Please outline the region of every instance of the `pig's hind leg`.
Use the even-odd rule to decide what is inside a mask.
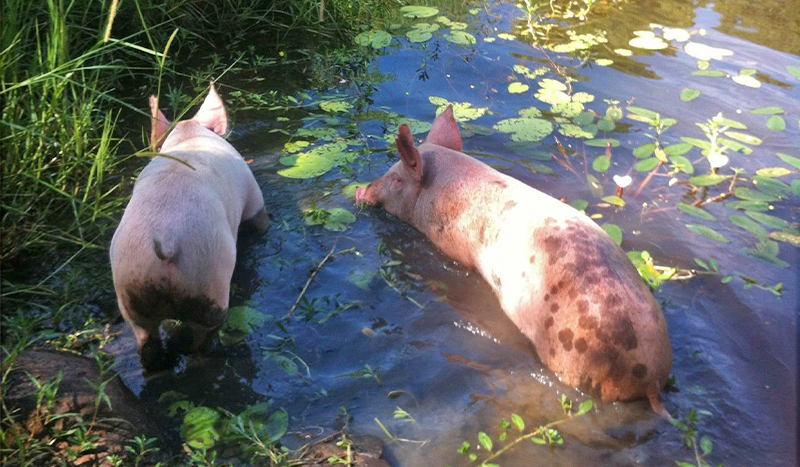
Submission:
[[[132,330],[137,343],[138,351],[140,362],[143,368],[148,371],[163,369],[166,365],[166,360],[159,331],[159,321],[151,320],[136,319],[139,317],[132,314],[120,300],[119,305],[123,317]]]

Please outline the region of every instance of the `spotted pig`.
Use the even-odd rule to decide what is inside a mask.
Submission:
[[[266,231],[268,220],[261,191],[250,169],[237,151],[221,137],[227,132],[227,113],[213,86],[194,118],[177,123],[170,132],[170,124],[158,109],[156,97],[150,97],[152,120],[152,141],[166,157],[155,157],[142,171],[135,184],[132,197],[112,240],[110,252],[113,279],[121,314],[132,329],[137,342],[141,363],[145,369],[158,369],[165,363],[158,328],[162,320],[169,318],[181,320],[193,329],[193,350],[198,351],[207,348],[215,332],[226,320],[230,283],[236,259],[236,242],[240,222],[248,220],[260,231]]]
[[[622,250],[591,220],[571,207],[462,153],[462,142],[451,109],[437,117],[425,142],[416,148],[408,126],[400,126],[396,144],[401,159],[384,175],[357,193],[357,199],[372,205],[379,205],[428,236],[443,253],[467,267],[476,269],[492,287],[504,310],[517,326],[533,343],[542,361],[568,385],[598,391],[604,401],[628,400],[647,397],[656,411],[664,413],[657,397],[671,370],[671,350],[664,316],[648,288]]]

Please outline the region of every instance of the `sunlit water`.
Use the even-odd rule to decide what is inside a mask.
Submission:
[[[313,181],[290,180],[275,174],[285,138],[268,130],[277,127],[298,128],[298,122],[279,124],[254,112],[242,112],[231,140],[252,163],[275,221],[266,237],[241,239],[231,305],[248,304],[277,319],[286,315],[313,269],[330,250],[355,249],[355,254],[338,255],[323,268],[305,295],[320,311],[308,321],[302,307],[285,331],[269,322],[247,339],[246,346],[218,348],[212,356],[184,361],[179,372],[143,380],[127,327],[115,350],[124,381],[156,411],[159,394],[170,389],[184,392],[197,404],[239,411],[248,404],[268,400],[290,413],[290,432],[331,433],[342,405],[353,419],[349,431],[383,437],[377,418],[396,436],[412,441],[387,444],[387,455],[395,466],[468,465],[468,460],[455,452],[465,439],[475,447],[479,430],[496,437],[501,419],[517,412],[531,426],[562,419],[561,394],[578,402],[588,396],[564,385],[538,362],[531,345],[510,325],[482,279],[440,255],[422,235],[376,209],[365,209],[347,231],[339,233],[303,226],[300,211],[313,205],[358,210],[340,191],[351,180],[336,171]],[[668,322],[677,391],[661,393],[667,410],[682,417],[691,409],[703,412],[698,430],[714,442],[710,464],[796,466],[798,266],[797,248],[781,242],[779,258],[790,265],[782,269],[743,254],[756,243],[752,235],[724,220],[734,211],[717,202],[704,208],[722,221],[709,224],[732,241],[718,244],[687,230],[684,225],[700,221],[673,209],[676,202],[691,202],[686,186],[668,186],[668,177],[655,177],[639,197],[632,196],[646,174],[634,172],[625,210],[602,207],[585,182],[555,164],[528,160],[503,147],[509,136],[496,132],[464,139],[464,151],[557,198],[589,200],[588,214],[603,214],[600,223],[612,222],[623,228],[623,250],[648,250],[657,264],[694,269],[694,257],[718,259],[722,272],[735,278],[723,285],[718,274],[665,283],[656,294]],[[683,136],[703,138],[696,125],[720,112],[749,126],[747,132],[764,140],[750,157],[731,152],[732,165],[753,174],[758,168],[785,166],[774,154],[778,151],[800,157],[800,82],[786,71],[786,65],[800,67],[797,25],[781,15],[792,2],[725,3],[642,1],[595,13],[585,31],[606,30],[609,42],[593,49],[616,62],[608,68],[589,63],[571,70],[575,89],[597,96],[587,107],[603,115],[607,99],[629,102],[679,120],[661,139],[669,145]],[[493,3],[476,15],[441,12],[468,24],[479,43],[467,48],[444,41],[438,32],[424,50],[399,36],[375,61],[376,70],[394,77],[378,85],[371,110],[383,108],[423,121],[432,121],[435,108],[427,99],[432,95],[489,109],[491,113],[471,123],[488,127],[528,106],[549,107],[535,99],[536,82],[526,94],[509,94],[506,89],[517,63],[533,68],[548,64],[541,53],[524,40],[484,42],[483,38],[514,31],[522,16],[514,5]],[[525,442],[496,461],[505,466],[558,465],[668,465],[693,459],[678,430],[654,415],[645,402],[604,404],[597,401],[595,412],[560,426],[565,443],[552,449]],[[755,68],[763,85],[759,90],[741,86],[729,79],[692,76],[698,65],[676,42],[663,51],[643,51],[627,45],[635,30],[647,30],[650,23],[708,32],[692,40],[735,51],[710,67],[736,74],[742,68]],[[648,142],[646,125],[624,119],[610,136],[622,144],[613,150],[612,167],[605,175],[588,170],[599,178],[608,196],[616,191],[611,175],[628,173],[635,161],[630,151]],[[272,360],[262,358],[263,349],[276,346],[276,337],[292,337],[300,373],[290,377]],[[365,291],[348,279],[376,271],[389,260],[403,261],[394,268],[402,295],[376,276]],[[750,109],[775,105],[785,109],[786,132],[767,131],[764,116],[749,114]],[[372,181],[394,161],[384,150],[376,150],[356,180]],[[744,290],[739,272],[770,285],[784,282],[781,298],[759,289]],[[798,198],[790,196],[769,213],[798,223]],[[590,160],[606,151],[556,134],[564,145]],[[381,122],[361,121],[358,128],[366,135],[382,136]],[[533,173],[523,162],[543,163],[556,171],[554,176]],[[680,101],[682,88],[699,89],[701,96],[688,104]],[[550,52],[557,63],[576,68],[580,61]],[[396,406],[408,411],[416,422],[393,420]],[[320,323],[339,303],[357,305]],[[381,377],[345,377],[367,366]],[[552,135],[535,149],[556,153]],[[614,48],[632,49],[632,57],[615,56]],[[305,441],[291,433],[284,440],[292,446]],[[573,160],[580,175],[585,173],[579,158]],[[699,174],[707,170],[703,160],[696,165]],[[404,391],[396,398],[386,397],[390,391]],[[698,148],[686,157],[700,159]],[[344,83],[338,92],[353,93]],[[423,60],[427,79],[420,79]]]

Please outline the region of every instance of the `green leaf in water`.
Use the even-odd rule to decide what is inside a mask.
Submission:
[[[600,199],[612,205],[619,207],[623,207],[627,204],[624,200],[619,197],[614,195],[615,196],[606,196]]]
[[[619,147],[620,145],[619,141],[615,139],[609,138],[596,138],[598,139],[593,139],[584,143],[588,146],[606,148],[609,144],[614,148]]]
[[[694,173],[694,168],[690,160],[683,156],[678,155],[674,156],[671,156],[670,159],[671,166],[685,173],[690,175]]]
[[[214,446],[215,442],[219,439],[220,435],[214,426],[220,418],[220,414],[216,410],[206,407],[201,406],[190,410],[185,416],[181,428],[181,435],[189,446],[198,449],[208,449]]]
[[[498,38],[509,41],[513,41],[516,40],[516,36],[512,34],[504,33],[499,33],[497,36]]]
[[[710,150],[711,146],[708,140],[702,140],[694,138],[686,137],[680,137],[681,141],[692,145],[704,150]]]
[[[719,123],[724,126],[727,126],[734,129],[740,129],[744,130],[748,128],[747,127],[746,125],[740,122],[731,119],[725,118],[719,119]]]
[[[634,165],[634,169],[639,172],[648,172],[652,170],[657,167],[660,161],[655,157],[649,157],[651,158],[644,159],[638,162]]]
[[[697,176],[689,179],[690,183],[698,187],[713,186],[718,184],[731,178],[730,176],[723,176],[716,174],[707,174],[705,175]]]
[[[600,156],[595,158],[592,164],[593,169],[598,172],[604,173],[609,169],[610,165],[610,158],[607,156]]]
[[[640,146],[633,150],[633,154],[636,158],[643,159],[650,157],[653,153],[655,149],[655,144],[650,143]]]
[[[695,76],[708,77],[725,77],[728,75],[727,74],[721,71],[715,70],[699,70],[694,72],[691,74]]]
[[[621,246],[622,240],[622,231],[618,225],[608,223],[602,226],[603,229],[610,238],[619,246]]]
[[[521,117],[503,120],[494,125],[494,129],[501,132],[511,134],[512,141],[521,142],[533,142],[542,140],[554,131],[552,123],[544,119],[527,117]]]
[[[789,185],[776,179],[757,175],[753,177],[753,184],[761,191],[767,194],[778,196],[788,195],[791,191],[791,189]]]
[[[647,37],[649,36],[639,36],[634,38],[629,41],[629,45],[635,48],[647,50],[659,50],[667,48],[669,44],[659,37],[655,36]]]
[[[576,117],[580,115],[584,108],[584,106],[582,103],[574,102],[566,102],[552,105],[550,109],[551,113],[561,114],[562,117],[569,118]]]
[[[629,106],[625,109],[629,112],[636,115],[644,117],[650,120],[654,120],[658,117],[658,113],[650,110],[639,107]]]
[[[800,236],[784,232],[773,232],[769,234],[771,239],[783,242],[787,242],[796,247],[800,247]]]
[[[781,116],[777,115],[773,115],[767,120],[766,125],[767,129],[771,131],[784,131],[786,128],[786,122]]]
[[[748,201],[752,201],[773,202],[778,201],[780,197],[758,191],[752,190],[748,188],[744,187],[738,187],[734,189],[734,194],[737,198],[742,199]]]
[[[553,105],[559,104],[563,104],[571,102],[570,96],[563,91],[555,89],[545,88],[540,88],[534,95],[537,99],[545,103]]]
[[[588,206],[588,202],[584,200],[580,199],[576,199],[578,200],[573,200],[570,204],[572,207],[579,211],[585,211],[585,210]]]
[[[758,243],[755,249],[745,249],[745,253],[748,255],[782,268],[788,268],[790,265],[777,257],[778,253],[778,244],[773,241],[767,240]]]
[[[723,138],[719,138],[718,141],[720,144],[734,151],[739,152],[745,155],[749,155],[753,153],[753,150],[749,147],[735,141]],[[706,151],[703,152],[706,154]]]
[[[539,84],[540,88],[545,89],[551,89],[561,91],[567,91],[567,86],[563,83],[554,79],[546,78],[541,80]]]
[[[668,146],[664,148],[664,152],[670,157],[681,156],[689,152],[693,147],[693,145],[686,143],[679,143]]]
[[[725,49],[713,47],[701,43],[693,42],[688,42],[684,47],[684,51],[689,55],[698,60],[723,60],[724,57],[733,55],[732,51]]]
[[[511,422],[519,432],[523,432],[525,428],[525,424],[521,417],[517,414],[512,414],[511,417]]]
[[[615,62],[613,60],[605,58],[600,58],[595,60],[595,63],[600,66],[606,67],[611,65]]]
[[[800,179],[797,179],[792,181],[791,188],[792,192],[795,196],[800,197]]]
[[[400,12],[406,17],[413,18],[424,18],[431,17],[436,15],[440,12],[437,8],[425,6],[405,6],[400,8]]]
[[[773,107],[766,107],[754,109],[750,111],[751,114],[758,115],[777,115],[785,113],[783,109],[779,107]]]
[[[774,178],[780,177],[788,175],[792,173],[791,171],[785,168],[781,167],[773,167],[767,168],[758,169],[756,174],[763,177]]]
[[[594,119],[594,114],[590,111],[582,112],[573,119],[573,123],[577,125],[582,126],[587,125],[592,123]]]
[[[762,227],[752,220],[743,216],[734,215],[730,215],[728,218],[731,223],[744,230],[752,234],[758,238],[763,240],[768,237],[768,232]]]
[[[454,119],[458,122],[472,121],[484,115],[488,110],[488,108],[482,107],[472,107],[472,103],[465,102],[461,103],[451,102],[443,98],[435,96],[429,96],[429,101],[433,104],[437,106],[436,114],[437,116],[446,109],[449,105],[453,106]]]
[[[793,76],[799,80],[800,80],[800,68],[792,66],[786,66],[786,70]]]
[[[632,55],[633,53],[631,50],[622,48],[616,48],[618,49],[614,49],[614,52],[619,55],[624,57],[628,57]]]
[[[585,130],[578,125],[570,124],[561,124],[558,129],[559,133],[567,137],[579,138],[590,139],[594,137],[592,133]]]
[[[726,207],[731,209],[753,211],[769,211],[769,204],[765,202],[761,201],[732,201],[725,204]]]
[[[791,224],[783,219],[760,212],[750,211],[746,211],[745,214],[756,221],[770,228],[778,230],[788,230],[791,228]]]
[[[781,160],[787,164],[792,166],[797,169],[800,170],[800,158],[781,153],[776,153],[776,156],[781,159]]]
[[[616,126],[614,120],[608,117],[604,117],[597,121],[598,130],[606,132],[610,132],[614,130]]]
[[[343,113],[349,111],[353,106],[349,102],[338,100],[331,100],[329,101],[323,101],[319,103],[319,107],[324,111],[331,113]]]
[[[687,88],[683,89],[680,95],[680,99],[684,102],[689,102],[695,99],[701,95],[700,91],[693,89],[692,89]]]
[[[713,229],[709,227],[703,225],[697,224],[687,224],[686,227],[693,232],[703,236],[714,241],[722,243],[729,243],[729,240],[724,236]]]
[[[682,203],[678,203],[676,206],[678,210],[699,218],[710,221],[715,221],[718,219],[714,216],[701,208],[686,204]]]
[[[483,432],[479,432],[478,435],[478,440],[480,444],[486,451],[491,452],[493,447],[493,444],[491,439],[487,434]]]
[[[590,400],[584,400],[579,406],[578,411],[575,415],[579,416],[583,415],[591,411],[593,407],[593,402]]]
[[[754,136],[738,132],[728,131],[724,133],[728,137],[747,144],[752,145],[760,145],[762,142],[762,140]]]
[[[589,186],[590,191],[594,196],[598,197],[602,197],[603,193],[603,189],[602,185],[596,177],[590,174],[587,174],[587,182]]]
[[[508,92],[514,94],[519,94],[528,91],[529,87],[529,85],[518,82],[512,82],[512,83],[508,85]]]
[[[421,43],[425,42],[429,40],[433,37],[431,32],[414,29],[410,29],[406,34],[406,36],[410,42],[415,43]]]
[[[363,32],[356,36],[355,39],[356,44],[364,47],[369,46],[373,48],[378,49],[388,46],[391,42],[392,37],[388,32],[381,30],[371,30],[373,31]]]
[[[456,30],[452,30],[450,34],[444,34],[444,39],[455,44],[467,46],[468,45],[472,45],[476,43],[475,37],[471,34],[464,31]]]

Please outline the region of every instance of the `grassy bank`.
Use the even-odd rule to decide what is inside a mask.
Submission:
[[[106,248],[129,195],[136,168],[143,165],[134,155],[147,144],[145,97],[161,87],[164,105],[175,114],[188,108],[188,98],[237,61],[260,60],[279,67],[277,58],[293,48],[316,51],[296,59],[326,63],[337,58],[339,45],[348,44],[376,12],[397,8],[397,0],[273,0],[265,1],[123,0],[48,0],[40,2],[2,0],[3,26],[0,30],[0,76],[2,171],[0,262],[2,269],[2,298],[3,394],[9,373],[20,351],[32,347],[58,348],[106,361],[102,348],[110,336],[103,330],[115,305]],[[6,465],[67,464],[93,443],[79,438],[92,432],[93,422],[67,416],[46,442],[18,424],[23,421],[3,406],[1,457]],[[57,392],[59,381],[41,382],[39,402],[46,408]],[[150,447],[132,442],[129,461]],[[57,446],[63,442],[78,449],[70,454]],[[103,388],[98,386],[97,401],[103,401]]]

